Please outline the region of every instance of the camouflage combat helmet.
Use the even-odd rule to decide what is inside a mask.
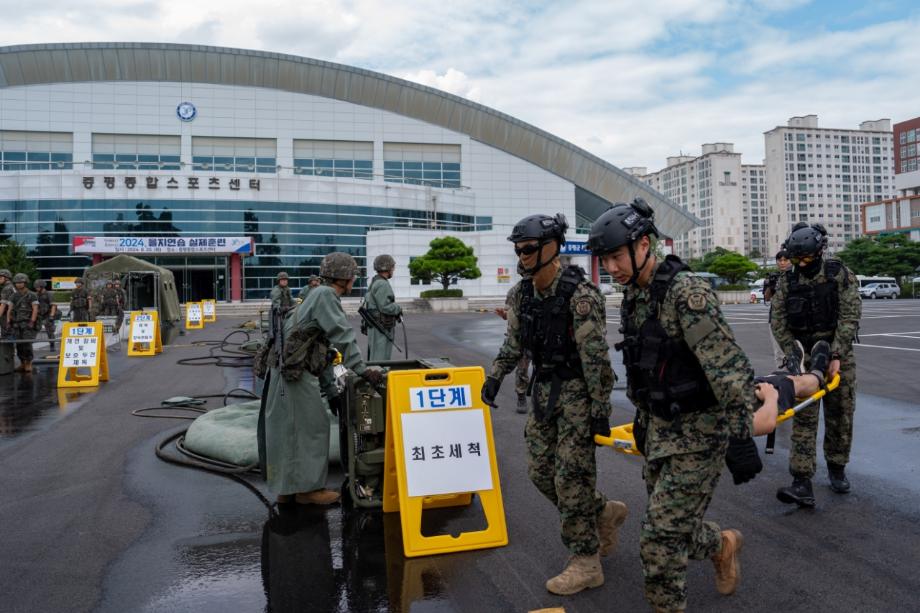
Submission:
[[[285,279],[285,280],[289,279],[289,276],[287,272],[282,271],[278,273],[276,279],[279,281],[283,279]]]
[[[44,280],[38,279],[34,282],[34,288],[37,289],[43,289],[46,287],[46,283]]]
[[[23,273],[17,273],[13,278],[13,284],[20,283],[24,283],[26,284],[30,281],[27,275]]]
[[[12,273],[7,269],[0,269],[0,277],[4,277],[8,279],[12,278]]]
[[[326,279],[341,280],[348,280],[352,279],[356,276],[357,268],[357,264],[354,258],[349,254],[342,252],[332,252],[325,256],[320,266],[320,276]]]
[[[381,254],[376,257],[373,262],[373,267],[376,272],[390,272],[394,270],[395,266],[395,260],[391,255],[385,254]]]

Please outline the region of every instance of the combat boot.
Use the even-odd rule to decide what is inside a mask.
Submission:
[[[587,588],[594,588],[603,585],[604,577],[599,558],[599,554],[576,556],[570,558],[565,569],[557,576],[550,579],[546,582],[546,588],[549,592],[559,595],[571,595],[579,592]]]
[[[832,491],[839,494],[844,494],[850,492],[850,484],[845,474],[844,465],[835,464],[828,462],[828,474]]]
[[[815,500],[811,480],[807,477],[794,477],[792,485],[788,487],[780,488],[777,492],[777,498],[782,502],[788,504],[796,504],[801,507],[813,508],[815,505]]]
[[[294,497],[296,503],[301,504],[330,505],[337,503],[340,498],[340,493],[332,490],[324,489],[320,489],[305,493],[296,493]]]
[[[784,363],[786,370],[793,375],[802,375],[805,371],[804,361],[805,355],[803,346],[800,341],[796,340],[795,339],[792,352],[786,356]]]
[[[831,361],[831,349],[828,341],[820,340],[815,343],[811,350],[810,355],[811,360],[810,365],[810,372],[819,378],[819,384],[823,384],[825,378]]]
[[[716,587],[720,594],[729,595],[734,593],[740,581],[741,575],[740,571],[741,565],[738,556],[742,547],[743,541],[742,534],[737,530],[731,529],[721,531],[722,544],[720,552],[711,557],[714,565],[716,574]]]
[[[615,550],[618,544],[618,531],[620,527],[624,522],[628,514],[628,510],[625,504],[619,501],[607,501],[604,508],[599,515],[597,521],[597,528],[599,540],[599,554],[602,556],[607,556]]]
[[[520,414],[527,414],[526,394],[518,394],[516,412]]]

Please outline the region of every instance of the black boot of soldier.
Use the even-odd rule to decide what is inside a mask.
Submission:
[[[794,477],[792,485],[788,487],[780,488],[777,492],[777,498],[782,502],[788,504],[796,504],[800,507],[806,507],[811,508],[815,506],[815,500],[811,480],[806,477]]]
[[[830,482],[830,486],[833,491],[839,494],[844,494],[850,492],[850,484],[845,474],[844,466],[836,464],[828,463],[828,474]]]
[[[518,398],[517,403],[516,412],[520,414],[527,414],[526,395],[524,394],[518,394]]]

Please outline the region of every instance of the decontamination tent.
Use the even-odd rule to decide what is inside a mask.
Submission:
[[[100,291],[108,280],[120,279],[124,285],[145,277],[153,277],[154,300],[152,304],[131,304],[132,309],[147,306],[158,306],[161,322],[179,321],[182,315],[173,273],[167,269],[129,255],[121,254],[86,269],[83,276],[88,290],[94,294]]]

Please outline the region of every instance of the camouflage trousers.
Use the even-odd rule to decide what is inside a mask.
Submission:
[[[89,312],[88,308],[84,307],[82,308],[76,307],[71,310],[71,322],[90,322],[94,321]]]
[[[837,389],[827,394],[822,402],[825,424],[824,447],[824,455],[827,462],[845,466],[848,462],[852,443],[856,388],[856,371],[853,350],[841,357],[840,383]],[[815,405],[798,413],[794,419],[791,440],[790,463],[790,473],[795,476],[812,478],[816,470],[816,446],[819,418],[819,407]]]
[[[522,356],[517,365],[515,375],[515,391],[518,395],[522,395],[526,393],[530,377],[529,375],[530,359]]]
[[[11,327],[12,335],[18,340],[23,340],[36,339],[37,331],[28,321],[20,322],[13,321]],[[32,362],[34,355],[32,343],[16,343],[16,352],[21,362]]]
[[[592,555],[598,551],[597,518],[606,503],[606,498],[596,490],[596,471],[595,446],[590,431],[589,404],[583,381],[567,381],[552,416],[545,422],[536,421],[532,410],[525,427],[525,439],[528,455],[528,472],[531,480],[537,488],[559,511],[561,522],[561,539],[573,555]],[[549,385],[540,384],[540,398],[544,401],[548,394]],[[581,385],[581,393],[577,395],[565,393],[577,385]]]
[[[50,342],[54,342],[55,330],[55,322],[53,318],[47,316],[40,319],[40,327],[44,329]]]
[[[640,555],[643,567],[646,599],[655,607],[668,611],[685,609],[687,596],[686,579],[688,559],[705,560],[721,550],[720,528],[717,524],[703,520],[722,470],[727,443],[706,451],[674,455],[646,462],[644,476],[649,496],[646,512],[640,531]]]

